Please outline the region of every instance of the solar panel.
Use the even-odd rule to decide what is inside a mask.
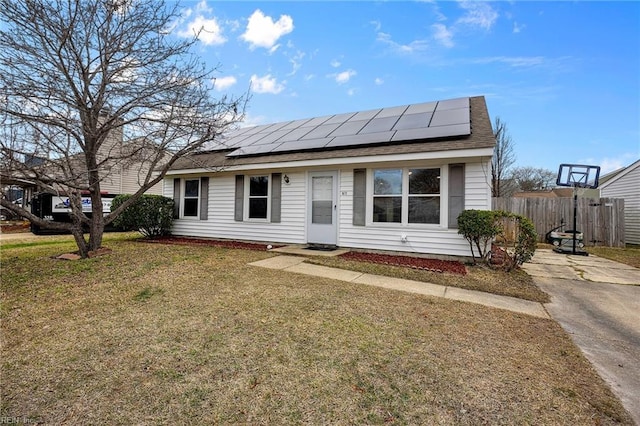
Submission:
[[[381,118],[377,117],[371,120],[360,132],[360,134],[369,133],[374,133],[387,131],[392,129],[395,124],[399,120],[400,116],[394,116],[390,117],[385,117]]]
[[[308,127],[304,126],[306,127],[300,127],[291,131],[280,139],[281,142],[285,142],[298,141],[314,129],[313,127]]]
[[[348,121],[344,123],[329,135],[334,136],[341,136],[352,135],[356,134],[368,123],[365,119],[360,121]]]
[[[285,126],[280,129],[282,130],[293,130],[303,126],[306,123],[312,120],[313,119],[304,119],[300,120],[297,120],[286,123],[286,125]]]
[[[469,98],[459,98],[453,99],[448,100],[438,101],[437,104],[436,110],[456,109],[459,108],[469,108]]]
[[[272,144],[268,144],[256,145],[245,146],[235,150],[230,153],[226,155],[227,157],[249,155],[266,154],[272,151],[276,148],[282,144],[280,143],[276,143]]]
[[[387,132],[363,134],[359,134],[347,136],[335,137],[326,147],[338,147],[363,145],[390,141],[394,133],[392,130]]]
[[[376,118],[382,118],[394,116],[400,116],[405,112],[408,107],[409,106],[399,106],[401,107],[383,108],[376,116]]]
[[[270,152],[277,152],[296,151],[314,149],[324,148],[327,144],[333,140],[333,138],[319,138],[317,139],[309,139],[292,142],[286,142],[275,148]]]
[[[416,114],[405,114],[402,116],[400,118],[393,128],[395,130],[414,129],[419,128],[423,128],[428,127],[431,120],[432,114],[430,113],[418,113]]]
[[[470,134],[470,124],[456,124],[458,125],[443,126],[420,129],[398,130],[390,140],[394,142],[424,139],[459,136]]]
[[[447,100],[340,114],[297,120],[239,129],[218,142],[215,146],[237,148],[226,156],[260,155],[292,151],[403,142],[467,135],[471,134],[469,97]]]
[[[302,139],[312,139],[323,138],[327,136],[332,132],[339,127],[339,123],[335,123],[333,124],[324,124],[317,127],[306,134]]]
[[[426,113],[433,112],[436,108],[436,104],[437,106],[438,102],[431,102],[427,103],[410,105],[403,114],[409,114]]]
[[[441,110],[436,110],[433,115],[430,125],[430,127],[451,125],[454,124],[461,124],[469,122],[469,108],[460,108],[458,109],[451,109],[440,111]]]
[[[343,123],[355,115],[355,113],[346,113],[342,114],[339,114],[335,115],[326,121],[324,124],[336,124],[334,123],[341,124]]]
[[[277,141],[292,131],[289,130],[277,130],[273,132],[268,134],[258,141],[255,142],[255,144],[259,144],[272,143],[276,141]]]
[[[375,117],[381,110],[382,109],[375,109],[377,110],[373,110],[358,112],[347,121],[352,121],[369,120]]]

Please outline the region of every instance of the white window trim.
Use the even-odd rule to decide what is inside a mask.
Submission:
[[[244,184],[244,198],[243,217],[243,221],[248,222],[254,222],[265,223],[271,221],[271,207],[272,181],[272,177],[270,173],[266,174],[261,174],[245,175]],[[252,177],[265,177],[266,175],[268,184],[266,199],[267,197],[267,213],[266,218],[250,218],[250,204],[249,202],[250,198],[259,198],[257,197],[250,197],[250,182]]]
[[[180,218],[188,220],[200,220],[201,186],[201,182],[200,178],[184,178],[181,183]],[[197,214],[194,216],[185,216],[184,212],[185,204],[185,199],[193,199],[197,198]],[[198,181],[198,196],[196,197],[186,197],[186,181]]]
[[[446,213],[448,209],[448,169],[445,165],[440,164],[436,165],[413,165],[406,167],[376,167],[367,169],[366,208],[366,227],[392,228],[403,227],[407,228],[438,229],[443,229],[448,227],[448,218]],[[425,223],[408,223],[409,213],[408,214],[409,195],[409,175],[408,173],[410,169],[440,169],[440,192],[438,196],[440,197],[440,222],[431,224]],[[373,216],[374,182],[374,174],[375,170],[396,170],[398,169],[402,170],[402,205],[401,222],[373,222]],[[434,196],[435,195],[424,195],[426,196]]]

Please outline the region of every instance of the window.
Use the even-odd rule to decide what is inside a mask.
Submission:
[[[402,201],[402,177],[403,173],[402,169],[392,169],[388,170],[374,170],[373,211],[373,222],[392,222],[401,223]]]
[[[198,217],[199,207],[200,179],[188,179],[184,181],[184,192],[183,215],[185,217]]]
[[[408,202],[408,223],[419,223],[438,224],[440,221],[440,169],[409,169],[408,174],[409,185]]]
[[[249,189],[248,194],[248,219],[268,219],[269,197],[269,176],[250,176],[248,180]]]
[[[373,223],[428,224],[440,224],[440,168],[412,168],[410,169],[381,169],[373,170]]]

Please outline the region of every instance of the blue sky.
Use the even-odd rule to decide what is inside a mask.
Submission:
[[[264,124],[273,122],[467,96],[485,95],[492,121],[497,115],[506,123],[515,144],[517,166],[540,167],[556,171],[560,163],[600,165],[603,173],[631,164],[640,157],[640,2],[558,2],[536,1],[502,2],[420,2],[390,1],[315,2],[183,1],[183,16],[173,29],[175,36],[192,36],[193,30],[203,28],[196,52],[212,66],[218,65],[216,87],[220,94],[241,94],[251,88],[252,97],[247,110],[247,124]]]

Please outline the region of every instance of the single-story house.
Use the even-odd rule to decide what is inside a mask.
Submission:
[[[603,177],[600,181],[599,189],[601,197],[616,198],[624,198],[625,244],[640,244],[640,160],[638,160],[624,169],[615,171]]]
[[[312,118],[239,129],[227,135],[208,150],[184,157],[174,164],[164,180],[164,194],[176,201],[176,217],[172,231],[173,235],[295,244],[303,244],[361,249],[420,253],[442,256],[471,256],[469,244],[457,231],[457,216],[465,209],[491,210],[491,162],[495,140],[484,96],[445,100]]]

